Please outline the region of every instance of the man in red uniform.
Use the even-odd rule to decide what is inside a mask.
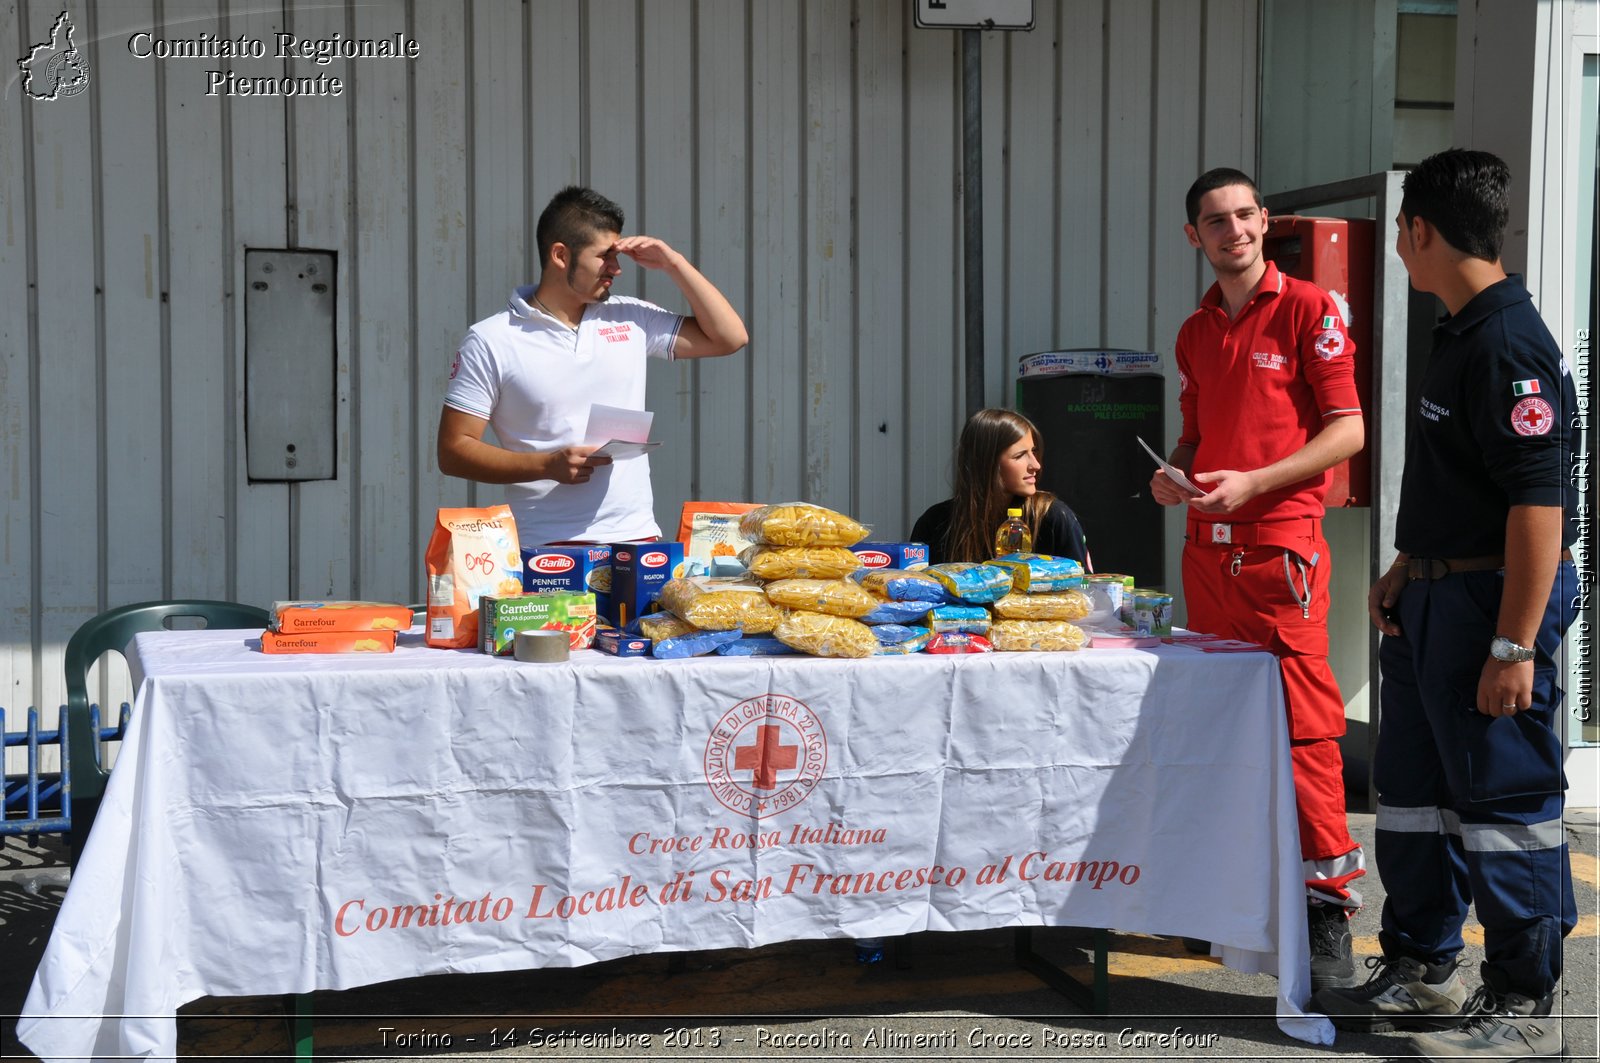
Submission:
[[[1181,328],[1176,345],[1183,431],[1170,459],[1204,494],[1189,492],[1158,469],[1150,487],[1159,504],[1189,506],[1182,567],[1189,628],[1263,644],[1279,656],[1284,681],[1308,903],[1313,988],[1354,984],[1348,917],[1361,902],[1349,883],[1364,873],[1363,852],[1347,831],[1339,736],[1345,732],[1344,703],[1328,662],[1327,608],[1331,558],[1321,528],[1329,469],[1361,450],[1363,429],[1345,320],[1330,295],[1314,285],[1285,276],[1262,255],[1268,217],[1253,181],[1239,170],[1217,169],[1202,175],[1188,191],[1185,235],[1209,260],[1217,281]]]

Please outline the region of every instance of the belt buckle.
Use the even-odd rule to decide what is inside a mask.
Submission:
[[[1232,523],[1211,523],[1209,526],[1211,530],[1211,536],[1210,540],[1212,544],[1232,544],[1233,540],[1232,534],[1233,528]]]
[[[1449,567],[1446,561],[1434,558],[1410,558],[1407,562],[1407,573],[1408,581],[1415,581],[1419,580],[1432,581],[1444,578],[1449,572]]]

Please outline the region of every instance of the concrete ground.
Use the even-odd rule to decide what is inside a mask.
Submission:
[[[1405,1036],[1340,1034],[1331,1048],[1303,1045],[1284,1036],[1273,1022],[1274,980],[1239,974],[1190,953],[1176,940],[1121,933],[1111,935],[1111,1016],[1088,1017],[1015,964],[1010,931],[915,935],[905,939],[907,965],[857,966],[848,941],[816,941],[693,954],[681,970],[671,970],[666,956],[645,956],[574,969],[421,978],[314,996],[316,1054],[327,1060],[510,1057],[622,1059],[699,1058],[1286,1059],[1382,1059],[1409,1056]],[[31,1058],[15,1038],[15,1023],[69,877],[59,842],[29,850],[11,838],[0,849],[0,1058]],[[1568,810],[1567,823],[1580,920],[1568,942],[1560,1004],[1570,1059],[1597,1059],[1597,940],[1600,880],[1595,810]],[[180,1019],[180,1050],[184,1056],[276,1056],[290,1052],[289,1027],[280,998],[204,999],[184,1007]],[[1054,927],[1034,934],[1038,951],[1087,980],[1092,942],[1088,932]],[[1374,873],[1360,883],[1367,905],[1354,920],[1357,955],[1374,953],[1382,889]],[[1483,931],[1473,923],[1462,965],[1469,984],[1476,985]],[[1353,812],[1352,832],[1370,848],[1374,817]]]

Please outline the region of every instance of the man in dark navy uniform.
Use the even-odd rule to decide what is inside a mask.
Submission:
[[[1578,497],[1569,475],[1577,441],[1575,391],[1563,357],[1518,277],[1505,275],[1500,259],[1511,175],[1503,162],[1489,153],[1454,149],[1429,157],[1405,179],[1396,249],[1417,289],[1440,297],[1450,314],[1439,326],[1408,437],[1395,539],[1399,556],[1369,592],[1369,612],[1384,636],[1380,652],[1382,713],[1374,773],[1379,796],[1375,856],[1387,895],[1373,976],[1361,988],[1321,990],[1311,1002],[1342,1027],[1360,1029],[1433,1028],[1412,1038],[1418,1054],[1438,1058],[1522,1059],[1562,1052],[1561,1017],[1551,1015],[1565,936],[1577,923],[1562,818],[1565,783],[1560,721],[1563,634],[1574,619],[1578,581],[1568,548],[1576,537]],[[1486,930],[1482,986],[1469,1000],[1456,966],[1469,903]]]

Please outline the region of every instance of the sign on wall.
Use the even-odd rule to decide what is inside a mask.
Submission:
[[[915,25],[920,28],[1000,30],[1031,30],[1035,23],[1034,0],[915,0]]]

